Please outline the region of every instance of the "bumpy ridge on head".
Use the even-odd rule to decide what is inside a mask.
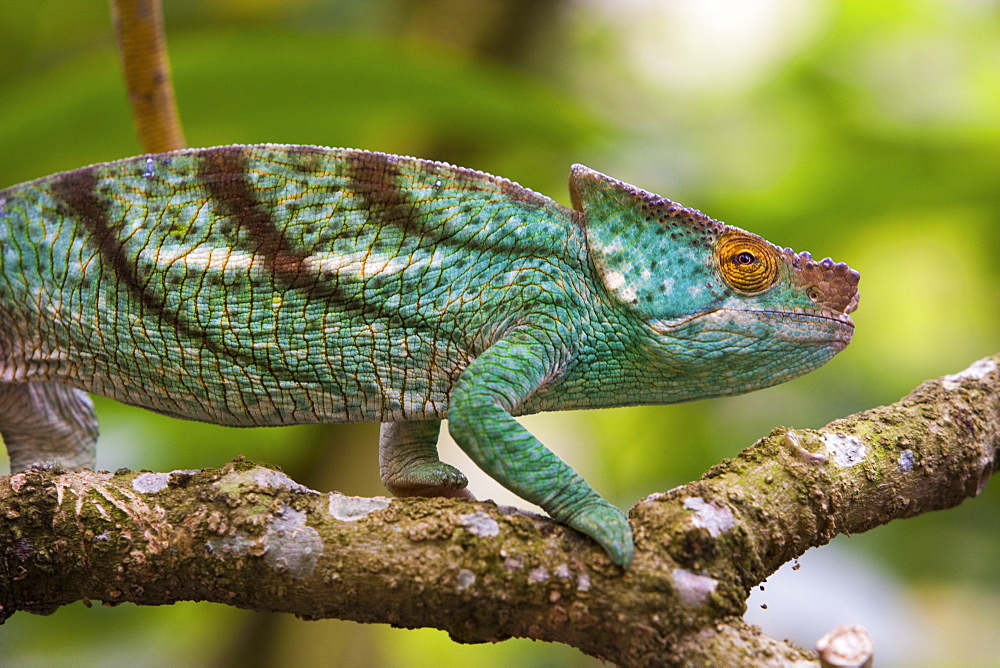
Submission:
[[[643,212],[651,219],[655,219],[668,230],[676,228],[694,229],[701,230],[704,241],[713,241],[724,232],[727,226],[723,223],[708,216],[697,209],[689,208],[656,194],[635,187],[623,182],[619,182],[626,193],[640,201]]]
[[[703,245],[711,244],[725,231],[727,225],[708,216],[696,209],[688,208],[669,199],[619,180],[580,164],[575,164],[572,168],[569,182],[572,208],[583,213],[588,204],[593,205],[601,201],[614,203],[606,209],[610,211],[635,210],[647,221],[657,223],[675,239],[680,233],[692,242],[699,242]],[[591,221],[592,226],[599,221]]]
[[[794,270],[795,283],[809,291],[809,296],[818,304],[843,313],[848,314],[856,310],[859,300],[858,286],[861,274],[844,263],[835,261],[828,257],[820,261],[813,260],[809,252],[795,253],[791,248],[785,248],[784,253],[788,258]]]

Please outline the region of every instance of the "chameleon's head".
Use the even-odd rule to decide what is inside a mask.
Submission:
[[[648,325],[653,353],[659,352],[665,365],[691,378],[703,378],[692,391],[713,394],[744,392],[782,382],[821,366],[850,342],[855,327],[848,314],[857,309],[859,274],[845,264],[830,260],[814,261],[810,255],[778,247],[756,235],[708,218],[702,214],[579,165],[573,166],[570,185],[574,208],[583,214],[591,258],[611,300],[641,318]]]

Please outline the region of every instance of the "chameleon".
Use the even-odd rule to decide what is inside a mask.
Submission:
[[[799,253],[581,165],[571,167],[569,208],[506,179],[449,164],[370,151],[298,145],[231,145],[145,155],[76,169],[0,190],[0,429],[14,472],[44,461],[76,469],[94,465],[98,428],[89,392],[174,417],[242,427],[362,421],[379,423],[379,477],[394,495],[471,497],[464,474],[438,459],[436,443],[444,418],[454,439],[478,466],[512,492],[544,509],[552,518],[593,538],[616,564],[628,568],[635,549],[627,517],[515,420],[515,416],[545,411],[669,403],[747,392],[785,381],[819,367],[850,343],[860,275],[846,264]]]

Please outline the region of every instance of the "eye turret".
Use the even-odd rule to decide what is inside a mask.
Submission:
[[[716,242],[714,252],[716,260],[723,278],[731,288],[742,294],[749,295],[760,294],[774,285],[779,275],[780,256],[777,249],[762,239],[738,229],[728,229]]]

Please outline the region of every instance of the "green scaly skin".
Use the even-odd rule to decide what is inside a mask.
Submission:
[[[850,342],[859,275],[844,264],[810,259],[579,165],[571,173],[572,209],[504,179],[440,163],[357,150],[265,145],[185,150],[92,166],[0,190],[0,428],[15,471],[46,460],[72,467],[93,466],[97,426],[87,391],[180,418],[244,427],[358,421],[383,422],[379,449],[383,482],[396,494],[467,496],[465,476],[436,457],[439,422],[448,417],[452,436],[480,467],[514,492],[598,541],[617,564],[628,566],[634,550],[627,518],[514,420],[513,416],[541,411],[674,402],[744,392],[788,380],[821,365]],[[730,254],[730,243],[755,243],[759,258]],[[765,289],[736,273],[765,266]]]

